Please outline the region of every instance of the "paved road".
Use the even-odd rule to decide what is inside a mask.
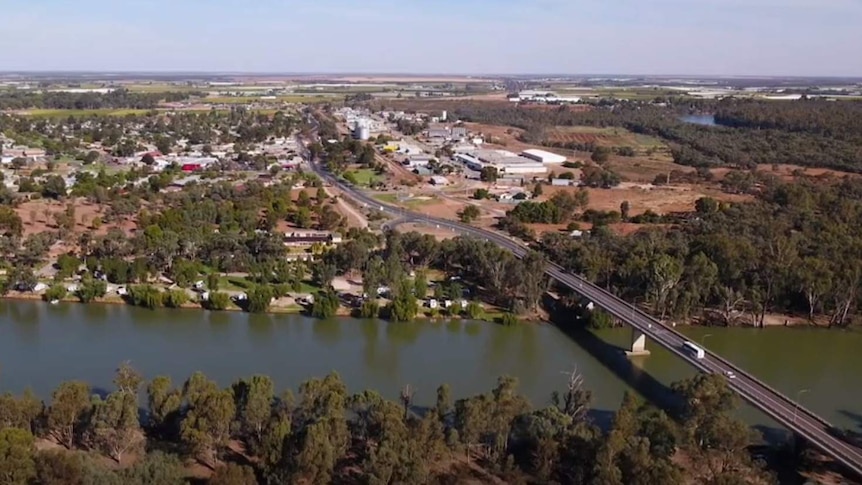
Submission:
[[[578,275],[567,272],[560,265],[549,264],[546,273],[559,283],[573,290],[622,321],[642,332],[655,342],[667,349],[702,372],[736,376],[728,379],[729,386],[749,403],[814,445],[862,478],[862,450],[848,443],[836,435],[831,424],[796,402],[720,356],[706,349],[704,358],[698,359],[683,349],[683,343],[687,340],[685,336],[618,297]],[[346,196],[353,198],[356,202],[393,215],[406,222],[417,222],[435,225],[465,235],[488,240],[510,251],[520,258],[529,250],[522,243],[498,233],[477,228],[449,220],[417,214],[376,200],[351,186],[346,185],[324,170],[319,165],[311,163],[313,170],[320,176],[331,183],[340,186]]]

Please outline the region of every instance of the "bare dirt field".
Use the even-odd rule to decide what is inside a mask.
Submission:
[[[428,234],[434,236],[437,240],[449,239],[457,236],[458,234],[450,230],[437,228],[432,225],[424,224],[406,223],[398,226],[398,230],[402,232],[409,232],[414,231],[421,234]]]
[[[628,201],[630,205],[630,215],[637,215],[649,210],[659,214],[690,211],[694,210],[695,202],[699,198],[707,196],[723,201],[736,202],[751,200],[750,196],[727,194],[715,189],[699,186],[688,185],[667,187],[652,187],[644,185],[630,184],[622,184],[614,189],[586,189],[589,193],[589,209],[608,211],[619,211],[622,201]],[[547,198],[559,191],[574,191],[578,189],[571,187],[547,187],[542,198]]]
[[[657,153],[651,156],[624,157],[612,155],[606,164],[607,167],[620,175],[623,180],[631,182],[642,183],[652,183],[658,175],[666,175],[672,171],[693,172],[695,168],[676,164],[670,156],[664,153]],[[585,159],[589,159],[589,153],[584,154]]]
[[[468,130],[474,133],[481,133],[487,144],[494,145],[507,150],[512,151],[517,153],[530,148],[536,148],[559,153],[566,154],[566,150],[560,150],[552,149],[538,145],[521,142],[517,137],[524,131],[517,128],[497,125],[491,125],[476,123],[465,123]]]

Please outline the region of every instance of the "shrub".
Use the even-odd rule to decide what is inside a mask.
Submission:
[[[204,304],[205,308],[216,311],[223,311],[227,309],[230,303],[230,298],[228,294],[220,292],[211,292],[208,300]]]
[[[517,324],[518,320],[517,316],[513,313],[508,312],[503,314],[500,320],[501,324],[508,326],[512,326]]]
[[[43,295],[43,299],[46,301],[61,300],[66,297],[67,293],[66,287],[60,284],[55,284],[50,287]]]
[[[359,316],[362,318],[378,318],[380,310],[380,305],[376,300],[372,299],[367,299],[361,304],[359,311]]]
[[[129,287],[128,294],[128,298],[133,305],[151,309],[154,309],[163,305],[164,299],[164,294],[157,288],[150,285],[137,285]]]
[[[318,292],[313,303],[311,311],[311,316],[323,319],[335,316],[340,305],[337,294],[331,289]]]
[[[187,292],[181,289],[175,290],[170,290],[166,292],[163,296],[163,302],[167,307],[174,308],[178,308],[189,301],[189,296]]]
[[[77,291],[76,295],[82,303],[88,303],[97,298],[101,298],[105,296],[107,292],[107,283],[101,280],[96,280],[90,277],[85,277]]]
[[[480,319],[484,314],[484,310],[481,305],[475,302],[469,302],[465,309],[465,312],[468,318],[473,319]]]
[[[274,294],[272,288],[267,285],[258,285],[249,291],[248,296],[248,302],[247,311],[251,313],[262,313],[267,311],[271,304]]]

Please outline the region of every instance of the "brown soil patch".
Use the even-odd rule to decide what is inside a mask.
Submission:
[[[398,226],[398,230],[402,232],[416,232],[420,234],[426,234],[434,236],[438,240],[443,240],[453,238],[459,235],[457,233],[447,229],[437,228],[434,225],[426,224],[406,223]]]
[[[458,220],[457,212],[461,210],[467,204],[448,199],[438,199],[423,201],[418,201],[411,203],[413,210],[435,217]]]
[[[589,193],[589,204],[588,208],[605,211],[619,211],[621,203],[627,200],[630,204],[630,215],[634,216],[650,210],[658,214],[665,214],[677,212],[689,212],[694,210],[695,201],[702,197],[708,196],[719,200],[731,202],[739,202],[751,200],[750,196],[727,194],[717,190],[699,186],[686,185],[666,187],[652,187],[648,185],[622,184],[618,187],[611,189],[586,189]],[[569,191],[573,192],[579,189],[572,187],[545,187],[543,198],[548,198],[558,191]]]
[[[623,180],[631,182],[646,183],[652,183],[658,175],[666,175],[672,171],[691,172],[696,170],[691,167],[675,164],[671,156],[661,153],[650,156],[625,157],[617,156],[611,156],[606,166],[613,171],[619,174]],[[590,154],[585,154],[585,158],[589,159]]]

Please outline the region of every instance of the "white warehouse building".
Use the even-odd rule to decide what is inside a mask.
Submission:
[[[520,156],[545,164],[560,164],[567,161],[567,157],[539,149],[527,149],[522,152]]]
[[[496,168],[499,174],[503,175],[548,173],[547,167],[542,163],[534,160],[519,156],[514,153],[504,150],[479,150],[475,157],[486,166],[492,166]]]

